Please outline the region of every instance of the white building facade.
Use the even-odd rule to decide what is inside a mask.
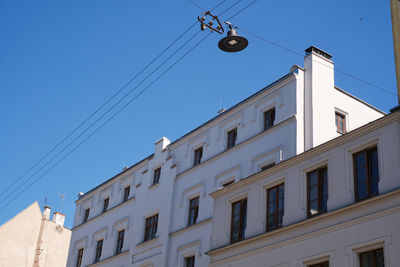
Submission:
[[[67,266],[208,266],[212,262],[206,252],[228,244],[216,237],[226,231],[226,224],[217,216],[218,202],[209,195],[223,187],[231,188],[255,175],[276,169],[291,158],[381,117],[384,113],[334,86],[334,66],[330,55],[314,46],[306,50],[304,68],[294,65],[288,74],[170,144],[165,137],[155,143],[155,153],[151,155],[79,197],[76,203],[76,210]],[[292,217],[299,218],[298,212],[287,216],[285,211],[284,224]]]
[[[299,267],[356,266],[367,267],[399,266],[400,236],[400,112],[395,112],[338,138],[334,139],[271,168],[247,178],[211,194],[214,199],[214,208],[212,240],[212,249],[207,253],[211,258],[211,266],[250,266]],[[241,214],[232,210],[241,205]],[[314,206],[315,198],[319,205]],[[274,195],[279,188],[279,195]]]

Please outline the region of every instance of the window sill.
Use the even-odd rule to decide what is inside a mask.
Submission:
[[[120,253],[109,257],[104,259],[102,259],[98,262],[92,264],[86,265],[88,266],[95,267],[93,266],[98,266],[104,263],[114,260],[116,258],[124,256],[128,254],[129,253],[129,249],[128,249],[124,251],[123,251]]]
[[[94,220],[95,220],[100,217],[110,212],[115,209],[124,205],[134,199],[135,199],[135,196],[133,196],[126,201],[122,202],[117,205],[113,207],[108,209],[108,210],[97,215],[96,216],[89,219],[87,221],[80,224],[72,228],[72,230],[74,230]]]
[[[152,190],[159,187],[159,183],[155,184],[154,184],[148,187],[149,190]]]
[[[160,239],[159,238],[157,235],[155,238],[148,240],[142,242],[136,245],[136,249],[137,248],[143,247],[156,242]]]
[[[200,221],[192,225],[188,226],[185,227],[171,233],[170,232],[170,236],[174,236],[184,232],[189,231],[196,228],[201,226],[202,225],[212,221],[212,217],[209,218],[202,221]]]

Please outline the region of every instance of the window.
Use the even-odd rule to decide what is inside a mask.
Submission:
[[[359,254],[360,267],[384,267],[384,256],[383,249],[381,248],[378,249],[365,252]]]
[[[87,222],[89,217],[90,212],[90,208],[86,208],[88,209],[85,209],[84,220],[83,218],[83,223]]]
[[[124,195],[123,202],[126,202],[128,200],[130,192],[130,186],[128,186],[124,188]]]
[[[307,175],[307,201],[308,205],[307,207],[308,213],[308,217],[310,217],[327,211],[328,187],[327,180],[327,167],[323,167],[310,172]]]
[[[84,248],[80,248],[78,251],[78,254],[76,267],[80,267],[82,263],[83,254]]]
[[[103,204],[103,213],[107,211],[109,203],[109,198],[105,198]]]
[[[247,198],[246,198],[233,203],[232,204],[231,226],[231,233],[230,242],[233,243],[244,239],[245,235],[246,224],[247,218]]]
[[[195,265],[195,256],[190,256],[192,257],[185,257],[185,265],[183,266],[188,267],[194,267]]]
[[[102,251],[103,244],[103,240],[98,240],[97,243],[96,254],[95,259],[95,263],[99,262],[100,260],[101,255]]]
[[[146,219],[144,241],[147,241],[155,238],[157,230],[158,220],[158,214],[155,215]]]
[[[342,134],[346,133],[346,122],[345,115],[341,114],[337,112],[335,114],[335,121],[337,132],[341,133]]]
[[[317,264],[307,265],[307,267],[329,267],[329,263],[328,261],[326,262],[319,263]]]
[[[161,170],[161,166],[160,168],[158,168],[154,170],[153,181],[153,185],[158,184],[160,179]]]
[[[275,108],[272,108],[264,113],[264,130],[266,130],[270,128],[274,125],[275,117]]]
[[[194,152],[194,166],[196,166],[200,164],[201,162],[201,160],[203,152],[203,147],[199,147],[201,148],[197,148]]]
[[[189,211],[188,226],[190,226],[196,223],[198,217],[199,203],[199,197],[194,197],[196,198],[191,199],[189,203]]]
[[[269,189],[268,188],[267,195],[267,231],[268,231],[282,227],[282,222],[284,210],[284,184],[282,184]]]
[[[261,171],[263,171],[271,168],[276,165],[274,161],[273,163],[268,164],[261,167]]]
[[[117,243],[116,250],[116,255],[120,254],[122,251],[124,239],[124,234],[125,230],[120,230],[122,231],[118,231]]]
[[[358,201],[377,195],[379,192],[378,186],[379,178],[378,162],[377,147],[369,148],[354,154],[353,155],[354,180],[355,188],[355,200]]]
[[[227,133],[227,149],[229,149],[235,146],[236,142],[237,134],[237,128],[236,128],[232,130]]]

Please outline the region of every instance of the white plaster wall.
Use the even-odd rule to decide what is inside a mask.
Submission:
[[[26,266],[33,266],[35,251],[40,229],[42,215],[38,203],[35,202],[0,227],[0,265],[5,267]]]
[[[313,52],[305,57],[304,62],[304,67],[305,71],[304,78],[304,88],[305,92],[304,99],[305,125],[305,144],[306,150],[319,145],[327,141],[341,135],[336,131],[335,120],[335,110],[346,116],[346,126],[347,131],[353,130],[367,123],[383,116],[384,114],[376,109],[361,101],[356,98],[344,93],[340,90],[335,88],[334,81],[334,65],[332,61]]]
[[[42,242],[40,246],[41,252],[39,259],[39,266],[43,267],[64,266],[66,265],[68,254],[69,244],[70,246],[71,231],[68,229],[51,221],[45,220],[43,224]]]
[[[72,239],[69,254],[68,266],[75,266],[78,246],[85,246],[83,265],[93,264],[95,252],[94,234],[104,228],[108,236],[103,245],[102,261],[95,266],[105,266],[125,261],[125,265],[142,267],[147,266],[183,266],[182,257],[194,249],[201,252],[196,260],[196,266],[207,266],[209,257],[202,253],[210,249],[211,219],[214,215],[214,201],[209,195],[224,183],[232,179],[237,181],[260,171],[261,167],[272,162],[278,163],[294,156],[315,145],[337,136],[334,117],[334,98],[333,69],[316,66],[306,58],[305,69],[296,66],[292,67],[292,72],[276,82],[266,90],[260,91],[231,110],[220,115],[203,125],[195,131],[186,135],[172,144],[165,137],[155,143],[155,153],[141,162],[84,195],[77,202]],[[116,237],[111,235],[113,224],[124,218],[129,218],[129,231],[125,233],[125,239],[127,254],[120,257],[113,257]],[[200,225],[186,229],[189,198],[200,196],[199,216],[197,221]],[[147,242],[143,242],[145,219],[159,213],[157,238]],[[263,132],[263,113],[274,106],[276,114],[275,122],[276,126]],[[227,132],[236,127],[238,132],[236,142],[237,146],[226,152]],[[285,215],[284,222],[289,223],[303,218],[306,211],[293,207],[293,213]],[[122,200],[124,187],[131,184],[131,194],[136,198],[128,203],[118,206]],[[202,164],[193,168],[194,150],[203,145]],[[263,229],[263,215],[258,215],[259,225],[249,229],[249,234],[256,234]],[[153,171],[161,166],[161,176],[159,185],[152,186]],[[101,216],[104,197],[110,197],[109,207],[117,207]],[[344,107],[353,104],[347,95],[337,95],[338,106],[344,101]],[[299,169],[293,169],[270,179],[281,179],[292,173],[297,173]],[[88,222],[82,225],[84,211],[88,206],[91,210]],[[332,207],[349,203],[352,199],[348,197],[341,201],[329,203]],[[359,123],[375,118],[374,112],[364,118],[353,117]],[[256,189],[252,189],[250,194],[261,202],[265,201]],[[256,214],[261,207],[258,203],[251,212]],[[291,184],[286,190],[297,190],[296,184]],[[355,108],[353,112],[363,111],[363,106]],[[227,214],[225,210],[215,207],[222,214]],[[226,238],[226,228],[220,233]],[[214,242],[221,242],[218,238]],[[321,89],[328,91],[317,91]]]
[[[400,114],[394,114],[388,123],[378,124],[389,120],[385,118],[372,124],[378,125],[371,130],[367,128],[358,134],[349,135],[344,143],[338,145],[331,140],[332,145],[325,144],[328,148],[324,150],[320,148],[321,152],[309,151],[302,155],[304,159],[293,164],[285,162],[289,165],[280,171],[277,165],[274,169],[264,172],[266,176],[245,184],[236,189],[215,198],[214,207],[212,242],[212,250],[229,244],[231,210],[231,202],[244,197],[248,198],[247,225],[245,234],[246,239],[264,234],[266,229],[265,223],[266,213],[266,189],[281,182],[285,182],[285,208],[282,229],[271,232],[271,237],[265,237],[262,242],[256,245],[260,248],[275,243],[267,252],[249,254],[242,260],[241,254],[256,248],[245,243],[242,247],[239,242],[237,246],[227,251],[215,254],[211,260],[218,266],[224,266],[225,262],[219,261],[225,258],[235,259],[235,262],[227,261],[232,266],[258,266],[262,263],[268,262],[267,266],[302,266],[296,262],[301,258],[325,253],[331,251],[340,256],[333,266],[357,266],[343,262],[349,257],[343,250],[346,246],[357,246],[371,240],[388,236],[393,242],[393,251],[400,245],[400,233],[397,228],[400,212],[399,208],[400,198],[400,192],[396,198],[390,199],[380,206],[375,206],[373,201],[368,205],[355,212],[322,220],[320,226],[312,223],[317,220],[318,216],[313,219],[307,219],[306,178],[306,173],[321,166],[327,165],[328,171],[328,213],[343,209],[354,204],[354,195],[352,154],[365,148],[376,145],[378,149],[379,171],[379,189],[380,195],[387,194],[394,190],[400,189],[400,167],[398,163],[400,158]],[[312,238],[307,237],[297,242],[292,242],[290,246],[278,245],[278,240],[274,237],[284,234],[283,229],[299,222],[310,222],[307,230],[294,230],[287,240],[321,229],[332,227],[337,224],[357,219],[370,214],[376,214],[390,208],[396,208],[393,213],[382,215],[353,226],[335,231],[329,234],[321,233]],[[387,256],[395,267],[399,259],[397,254],[392,252]],[[274,236],[274,232],[280,232]]]
[[[287,267],[304,267],[311,263],[316,263],[329,260],[330,266],[337,267],[354,267],[359,266],[357,253],[380,247],[384,249],[385,266],[392,267],[396,267],[400,259],[398,252],[400,248],[400,236],[396,224],[400,219],[400,212],[398,210],[394,213],[383,215],[379,218],[375,218],[359,222],[349,221],[345,224],[339,225],[334,229],[328,229],[325,231],[318,231],[305,235],[298,232],[298,237],[287,241],[278,241],[257,249],[251,249],[245,246],[232,251],[230,257],[221,258],[210,264],[210,266],[229,266],[233,267],[246,266]]]
[[[369,122],[377,119],[383,116],[384,114],[376,109],[372,109],[367,103],[361,101],[354,98],[340,90],[335,88],[333,102],[334,107],[333,116],[334,120],[334,114],[335,110],[342,112],[347,115],[346,127],[347,131],[351,131]],[[338,132],[337,136],[341,135]]]

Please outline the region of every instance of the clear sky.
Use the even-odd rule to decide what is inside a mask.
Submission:
[[[303,65],[303,57],[239,31],[250,43],[246,50],[233,54],[220,51],[217,46],[221,35],[213,33],[124,110],[57,166],[19,196],[24,188],[38,177],[33,175],[42,165],[30,172],[18,182],[14,182],[58,143],[191,25],[203,11],[186,0],[110,1],[101,0],[69,1],[0,1],[0,167],[0,192],[12,187],[0,196],[0,225],[36,200],[42,207],[46,199],[49,206],[59,211],[62,205],[58,192],[66,195],[61,212],[67,214],[66,225],[71,228],[77,194],[89,190],[120,172],[124,166],[129,166],[154,152],[154,142],[164,136],[173,141],[216,115],[220,107],[228,108],[288,73],[293,64]],[[388,93],[336,71],[334,76],[336,85],[386,112],[397,104],[395,74],[389,1],[365,0],[348,1],[294,0],[279,1],[259,0],[229,21],[241,28],[301,54],[312,44],[332,54],[336,68],[391,92]],[[127,102],[198,41],[207,35],[206,31],[200,33],[165,65],[132,93],[123,103]],[[201,28],[197,24],[177,44],[121,93],[124,94],[134,87],[177,48]],[[225,20],[254,0],[243,0],[219,17]],[[197,0],[197,5],[209,10],[221,1]],[[227,0],[214,11],[218,15],[238,0]],[[48,159],[60,151],[61,145]],[[31,179],[24,185],[20,185],[27,178]],[[85,133],[75,145],[85,138]]]

